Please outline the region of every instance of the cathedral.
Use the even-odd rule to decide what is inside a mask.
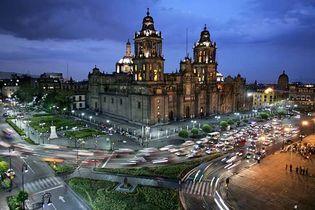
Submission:
[[[162,48],[162,32],[155,30],[154,21],[148,10],[146,15],[143,19],[141,30],[135,33],[134,38],[134,55],[132,54],[131,43],[127,41],[125,55],[116,64],[116,71],[111,74],[102,73],[96,66],[88,76],[88,96],[87,101],[89,108],[97,112],[116,118],[143,125],[151,125],[159,123],[166,123],[182,119],[203,117],[218,113],[224,113],[235,112],[243,110],[245,106],[245,79],[238,75],[234,78],[230,76],[225,78],[217,71],[216,52],[216,43],[211,40],[209,32],[205,26],[201,32],[199,40],[193,45],[193,58],[186,56],[180,63],[179,71],[174,73],[164,73],[164,60]]]

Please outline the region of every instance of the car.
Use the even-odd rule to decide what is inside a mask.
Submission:
[[[253,154],[249,153],[248,152],[245,156],[246,159],[251,159],[253,156]]]
[[[154,164],[167,163],[169,161],[168,158],[164,157],[166,158],[155,159],[157,160],[152,160],[153,165]]]

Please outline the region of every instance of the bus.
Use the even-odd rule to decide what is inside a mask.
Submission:
[[[220,137],[220,132],[211,132],[213,133],[208,133],[207,136],[207,138],[212,139],[218,140]]]

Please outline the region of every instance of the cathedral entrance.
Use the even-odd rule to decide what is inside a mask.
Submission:
[[[188,105],[186,108],[186,118],[190,118],[190,109]]]
[[[202,106],[200,109],[200,117],[203,117],[204,115],[204,110]]]
[[[170,111],[169,114],[169,121],[173,121],[174,119],[173,111]]]

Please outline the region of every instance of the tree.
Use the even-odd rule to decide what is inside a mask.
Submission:
[[[182,129],[179,133],[178,135],[183,138],[188,138],[189,134],[187,130],[186,129]]]
[[[233,119],[228,119],[227,121],[228,125],[233,125],[235,123]]]
[[[25,200],[29,199],[28,198],[28,193],[24,191],[20,191],[17,195],[16,200],[18,201],[16,202],[23,203],[24,204]],[[24,207],[23,205],[23,210],[24,208]]]
[[[8,163],[7,163],[4,161],[0,161],[0,172],[6,172],[8,169],[9,168]]]
[[[229,124],[225,121],[220,121],[220,126],[222,129],[226,129],[228,125]]]
[[[212,126],[211,126],[208,124],[203,124],[202,127],[203,132],[208,133],[210,133],[212,130],[213,129]]]
[[[198,129],[196,128],[192,128],[191,131],[192,134],[194,135],[198,135]]]
[[[264,119],[262,120],[267,120],[269,117],[268,113],[264,112],[262,112],[259,114],[259,118]]]

